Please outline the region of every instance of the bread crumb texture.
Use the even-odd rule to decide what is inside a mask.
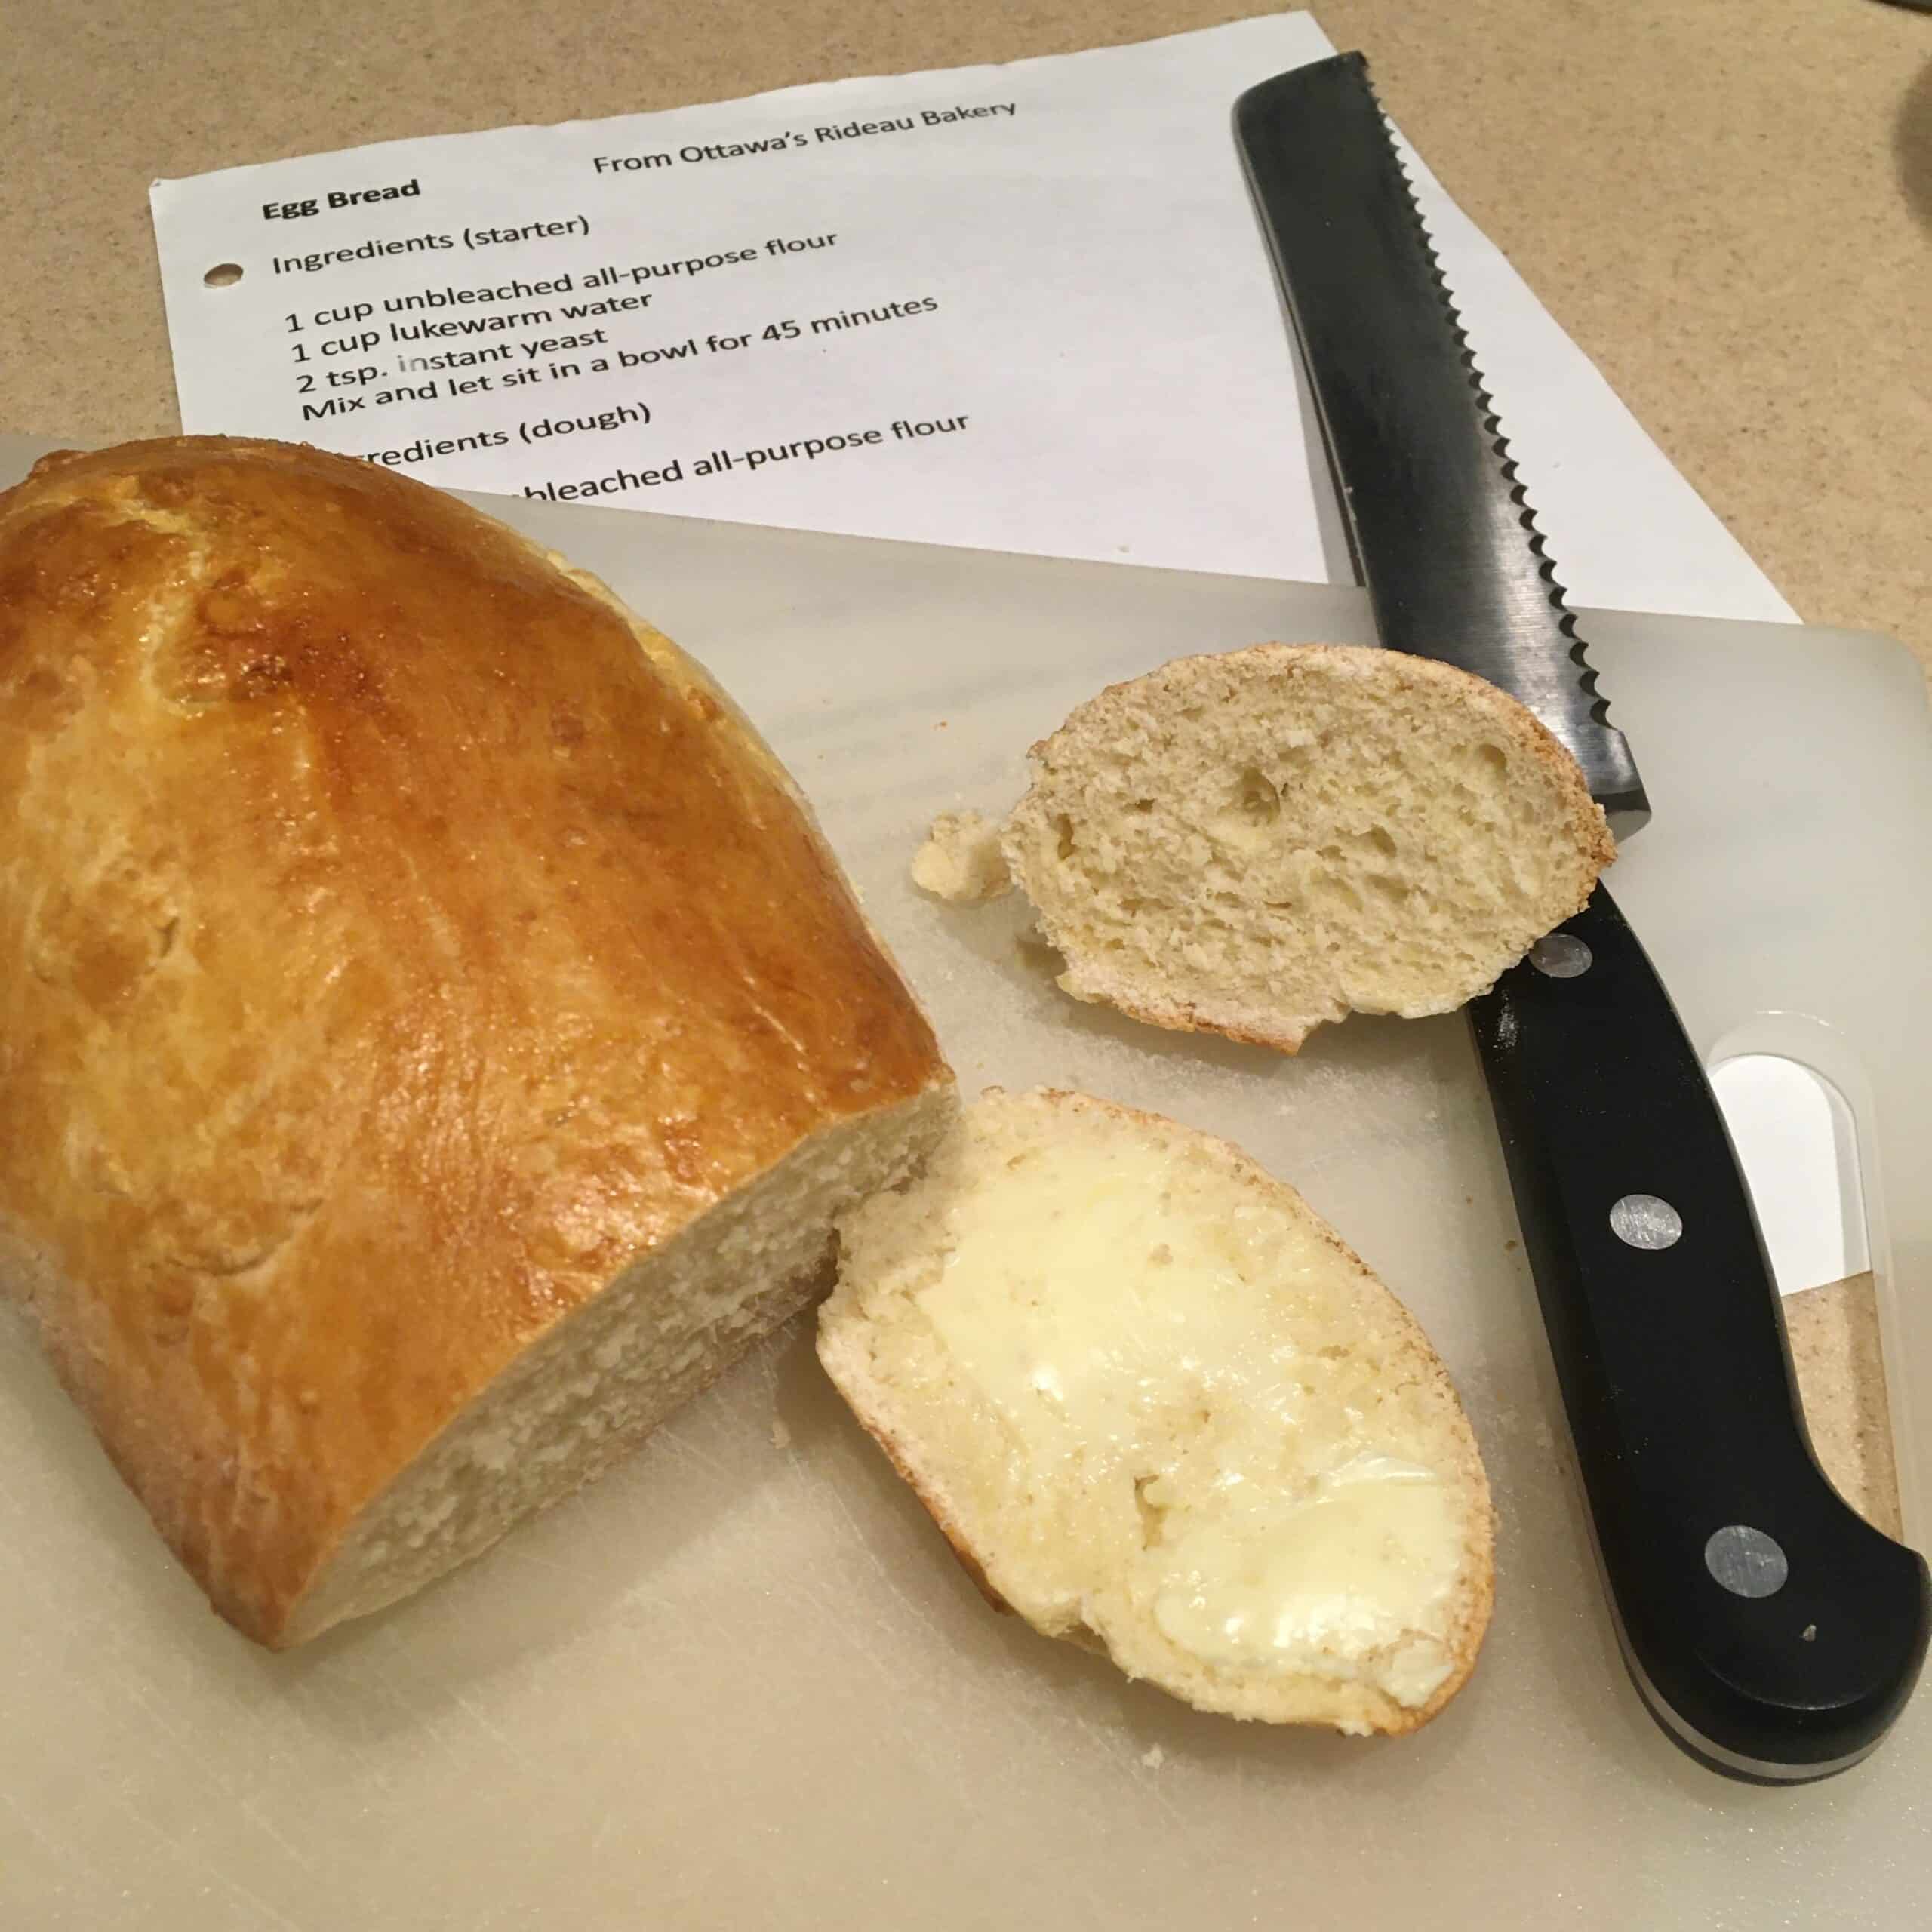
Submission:
[[[928,893],[951,903],[982,903],[998,898],[1010,890],[1011,878],[1001,844],[1002,826],[978,811],[968,810],[941,814],[934,820],[928,837],[915,855],[911,868],[914,882]]]
[[[1107,1001],[1155,1025],[1217,1032],[1294,1052],[1314,1027],[1355,1011],[1417,1017],[1451,1011],[1486,989],[1542,935],[1582,908],[1614,846],[1575,760],[1526,709],[1496,688],[1447,665],[1366,647],[1264,645],[1229,654],[1180,660],[1087,701],[1031,753],[1032,783],[1004,834],[1004,854],[1066,965],[1060,983],[1078,998]]]
[[[843,1220],[838,1285],[820,1313],[820,1354],[831,1375],[989,1592],[1046,1634],[1100,1647],[1123,1669],[1210,1711],[1364,1733],[1411,1730],[1443,1707],[1472,1669],[1490,1614],[1493,1528],[1487,1487],[1472,1432],[1441,1364],[1403,1307],[1297,1195],[1232,1146],[1162,1118],[1075,1094],[991,1091],[948,1133],[921,1179],[862,1206]]]

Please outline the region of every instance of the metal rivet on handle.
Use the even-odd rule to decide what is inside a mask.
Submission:
[[[1782,1547],[1768,1534],[1748,1525],[1731,1524],[1717,1530],[1707,1540],[1703,1553],[1707,1569],[1720,1586],[1738,1596],[1760,1599],[1775,1594],[1786,1582],[1789,1568]]]
[[[1577,977],[1589,969],[1594,958],[1589,947],[1583,940],[1568,934],[1554,933],[1538,940],[1530,950],[1529,960],[1537,971],[1551,978],[1567,979]]]
[[[1681,1238],[1683,1231],[1682,1218],[1672,1205],[1660,1198],[1648,1194],[1630,1194],[1620,1198],[1610,1211],[1609,1222],[1613,1232],[1628,1245],[1652,1251],[1669,1248]]]

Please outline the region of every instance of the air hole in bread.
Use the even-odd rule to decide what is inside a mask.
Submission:
[[[1164,1509],[1149,1496],[1150,1488],[1160,1480],[1158,1472],[1137,1475],[1132,1484],[1140,1521],[1141,1546],[1144,1550],[1158,1547],[1164,1540],[1167,1512]]]
[[[1251,766],[1242,772],[1235,789],[1236,808],[1257,827],[1272,824],[1280,817],[1280,796],[1278,789],[1258,768]]]

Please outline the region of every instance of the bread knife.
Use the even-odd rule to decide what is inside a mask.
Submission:
[[[1811,1455],[1768,1260],[1742,1174],[1703,1069],[1657,974],[1607,892],[1598,887],[1589,902],[1470,1010],[1623,1653],[1641,1695],[1671,1737],[1713,1769],[1758,1782],[1802,1782],[1847,1768],[1874,1747],[1911,1693],[1927,1645],[1929,1578],[1924,1559],[1866,1523],[1834,1491]],[[1354,558],[1383,645],[1451,662],[1512,693],[1574,752],[1620,839],[1641,827],[1650,809],[1629,745],[1609,717],[1360,54],[1346,54],[1278,75],[1241,96],[1235,132],[1306,368]]]

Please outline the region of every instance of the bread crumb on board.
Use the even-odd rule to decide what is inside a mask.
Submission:
[[[1140,1761],[1143,1765],[1150,1769],[1158,1770],[1164,1762],[1164,1752],[1159,1745],[1155,1744],[1143,1754]]]
[[[976,810],[940,814],[913,860],[911,869],[913,881],[923,890],[949,903],[983,903],[1001,897],[1010,889],[1011,881],[1001,847],[1001,825]]]
[[[785,1422],[781,1419],[774,1417],[771,1424],[770,1438],[774,1448],[783,1450],[788,1448],[792,1442],[791,1432]]]

